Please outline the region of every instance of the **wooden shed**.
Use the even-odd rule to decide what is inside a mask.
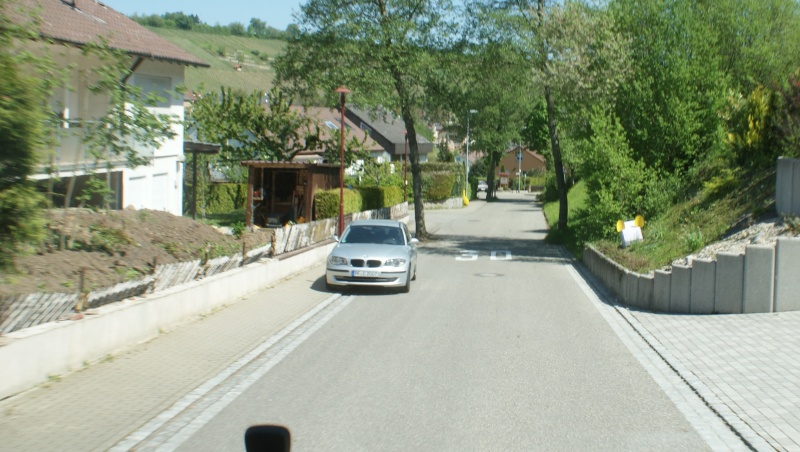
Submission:
[[[297,222],[314,220],[313,202],[316,191],[337,188],[340,184],[340,166],[335,164],[295,163],[288,162],[242,161],[241,165],[247,167],[248,171],[246,226],[279,227],[289,221]]]

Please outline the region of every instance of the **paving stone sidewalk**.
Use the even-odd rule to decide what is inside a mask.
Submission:
[[[0,402],[0,451],[106,450],[140,426],[169,407],[188,392],[218,373],[240,357],[330,296],[324,289],[324,265],[319,265],[291,279],[239,301],[202,319],[166,332],[155,339],[69,375],[52,381],[35,389]]]
[[[712,315],[681,315],[652,313],[617,307],[621,312],[650,344],[717,413],[757,450],[800,451],[800,312],[760,314]]]

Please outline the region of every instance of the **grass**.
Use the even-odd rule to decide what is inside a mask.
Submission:
[[[618,241],[601,240],[592,243],[603,253],[630,270],[643,273],[669,265],[675,260],[697,251],[705,246],[722,238],[728,233],[745,227],[765,216],[774,216],[774,172],[767,171],[741,180],[737,186],[723,193],[701,191],[686,201],[673,205],[657,218],[647,220],[643,228],[644,241],[622,250]],[[568,196],[569,210],[569,220],[567,231],[556,231],[555,226],[558,219],[558,202],[544,204],[544,211],[551,231],[548,235],[548,240],[562,244],[576,256],[580,256],[585,244],[574,234],[575,214],[587,201],[587,193],[582,183],[578,183],[570,191]]]
[[[213,226],[222,227],[230,227],[232,228],[239,223],[243,223],[245,216],[245,208],[237,209],[227,213],[211,214],[207,214],[204,219],[199,219],[197,220]]]
[[[184,84],[191,90],[199,90],[202,85],[204,93],[218,91],[220,86],[226,86],[248,93],[256,90],[266,92],[271,88],[275,74],[271,60],[283,53],[286,45],[285,41],[259,39],[247,37],[227,36],[172,29],[156,28],[148,28],[153,32],[174,43],[211,66],[207,68],[186,67]],[[242,64],[241,72],[234,69],[234,64]]]
[[[571,219],[574,219],[577,211],[584,207],[588,199],[588,194],[584,182],[580,181],[568,191],[568,225],[567,230],[563,231],[558,230],[557,226],[559,215],[559,201],[545,203],[543,210],[549,229],[547,237],[548,242],[561,244],[577,258],[582,254],[583,244],[574,233],[574,229],[570,227]]]

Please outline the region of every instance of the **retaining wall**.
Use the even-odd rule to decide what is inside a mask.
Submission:
[[[81,319],[51,322],[4,335],[0,350],[0,400],[47,380],[49,376],[57,375],[81,368],[87,362],[92,362],[136,344],[156,337],[159,333],[257,291],[275,284],[322,262],[336,243],[328,243],[282,259],[273,258],[171,288],[165,291],[102,306],[91,311]]]
[[[645,275],[628,271],[590,245],[583,252],[583,263],[617,298],[622,304],[642,309],[680,314],[716,314],[763,313],[800,310],[800,238],[779,238],[775,247],[748,245],[744,255],[720,253],[716,261],[696,260],[689,266],[674,265],[670,271],[658,271]]]
[[[776,187],[776,211],[780,214],[793,215],[797,216],[800,215],[800,159],[791,159],[780,157],[777,162]]]
[[[296,251],[328,240],[336,232],[338,219],[332,218],[301,224],[288,225],[274,231],[269,245],[248,251],[243,257],[241,253],[211,259],[204,263],[199,260],[157,265],[152,274],[135,281],[129,281],[82,295],[76,292],[70,293],[42,293],[28,294],[0,299],[0,334],[9,333],[49,322],[61,320],[73,314],[75,310],[93,308],[147,293],[157,293],[179,285],[206,278],[237,268],[270,256],[277,256]],[[408,217],[408,206],[406,202],[390,207],[351,214],[352,219],[403,219]]]
[[[324,220],[316,225],[309,223],[288,228],[278,241],[282,248],[281,256],[266,258],[267,247],[248,252],[244,259],[239,255],[211,260],[201,268],[197,262],[180,263],[157,268],[155,274],[144,281],[131,282],[91,294],[88,301],[92,309],[82,314],[82,319],[66,320],[62,314],[72,312],[79,294],[58,294],[67,296],[59,306],[62,310],[49,317],[50,321],[3,335],[0,339],[0,400],[45,381],[50,377],[78,369],[88,362],[92,362],[136,344],[156,337],[159,333],[275,284],[324,261],[336,243],[328,240],[337,222]],[[392,218],[408,223],[407,203],[385,209],[358,213],[359,218]],[[172,286],[155,293],[140,289],[141,284],[146,289],[161,281],[171,281]],[[127,292],[129,298],[112,303],[100,304],[110,293],[116,295]],[[324,241],[290,254],[288,250],[305,243],[304,237],[315,242]]]

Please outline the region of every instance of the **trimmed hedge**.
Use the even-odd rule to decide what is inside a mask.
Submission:
[[[211,184],[208,188],[205,202],[206,206],[205,214],[215,214],[231,212],[245,207],[247,198],[247,188],[245,184],[223,183],[219,184]]]
[[[425,201],[437,202],[446,200],[452,197],[461,197],[461,187],[459,183],[459,175],[464,170],[460,164],[448,162],[427,162],[420,164],[422,175],[422,194]]]
[[[355,190],[359,191],[361,194],[363,202],[362,206],[363,210],[374,210],[395,205],[403,202],[402,189],[399,187],[356,187]]]
[[[402,189],[398,187],[356,187],[355,189],[344,189],[344,213],[346,214],[389,207],[403,202]],[[318,190],[315,195],[314,203],[315,217],[317,219],[333,218],[338,216],[339,208],[339,189],[333,189],[329,190]]]
[[[339,212],[339,189],[332,189],[330,190],[318,190],[315,195],[314,200],[315,219],[318,220],[337,217]],[[344,189],[344,214],[362,211],[363,202],[361,193],[355,190],[349,189]]]
[[[452,198],[455,183],[457,179],[455,173],[451,172],[427,172],[422,174],[422,188],[424,200],[433,202],[446,200]]]

